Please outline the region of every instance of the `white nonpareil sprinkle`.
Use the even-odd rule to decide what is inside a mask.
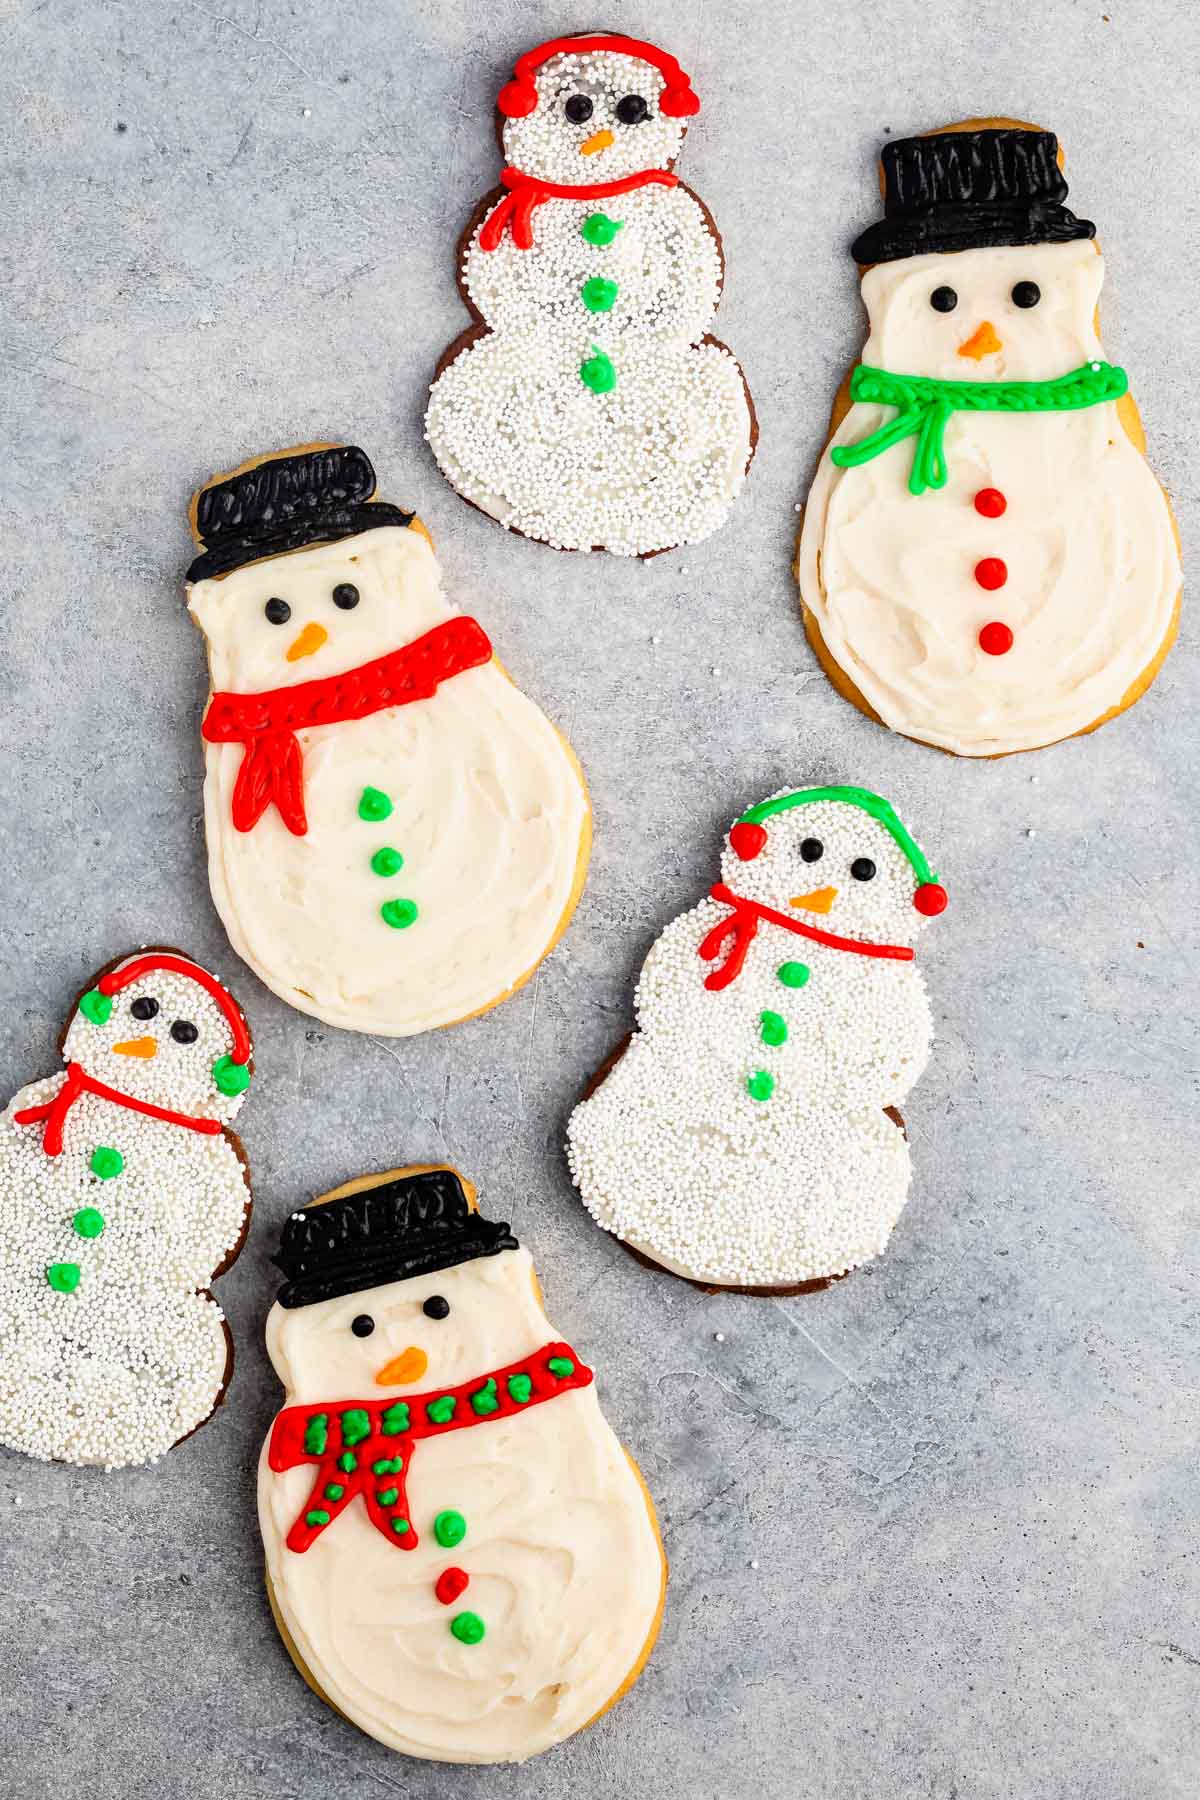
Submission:
[[[653,185],[601,200],[548,199],[532,212],[533,248],[518,249],[509,231],[492,251],[482,251],[475,233],[464,257],[462,285],[490,332],[464,349],[432,384],[425,433],[443,472],[461,494],[505,525],[557,547],[639,555],[708,537],[723,522],[744,480],[750,453],[751,416],[740,368],[723,346],[701,342],[713,319],[721,290],[721,251],[701,205],[683,188]],[[600,52],[554,59],[538,78],[539,104],[531,116],[505,125],[505,159],[524,171],[564,185],[604,184],[637,170],[668,167],[682,139],[681,122],[664,118],[653,107],[663,79],[639,59]],[[597,354],[610,358],[617,382],[609,392],[594,393],[581,378],[582,365]],[[639,126],[621,125],[614,112],[619,98],[639,90],[652,104],[652,116]],[[574,126],[563,116],[561,96],[585,90],[595,109],[586,126]],[[581,227],[597,211],[622,227],[607,246],[586,242]],[[609,310],[591,311],[581,296],[585,284],[598,278],[617,285]],[[613,145],[585,159],[578,146],[599,128],[613,131]]]
[[[152,1461],[209,1415],[222,1387],[227,1351],[223,1314],[205,1290],[216,1269],[239,1242],[250,1198],[241,1163],[230,1139],[152,1119],[85,1092],[65,1118],[63,1152],[51,1158],[42,1147],[44,1124],[15,1125],[13,1114],[49,1099],[64,1083],[60,1073],[23,1087],[0,1118],[0,1442],[35,1457],[115,1467]],[[114,996],[111,1018],[99,1024],[77,1012],[65,1040],[65,1054],[106,1085],[186,1115],[231,1119],[244,1096],[223,1096],[212,1081],[212,1064],[233,1049],[230,1028],[212,998],[188,978],[155,970]],[[72,1293],[52,1289],[45,1271],[55,1262],[78,1265],[81,1281]],[[124,1161],[119,1173],[103,1179],[89,1166],[98,1148],[116,1150]],[[98,1236],[82,1236],[72,1222],[83,1209],[96,1209],[105,1222]],[[114,1045],[153,1037],[154,1056],[120,1055]],[[146,1021],[130,1013],[134,1000],[156,999],[159,1012]],[[170,1032],[179,1020],[196,1026],[196,1039],[180,1043]]]
[[[712,927],[729,916],[728,906],[706,899],[667,927],[646,958],[635,997],[639,1029],[623,1057],[592,1096],[575,1109],[567,1129],[571,1175],[597,1222],[661,1263],[691,1278],[738,1286],[779,1286],[844,1272],[881,1252],[907,1197],[911,1166],[905,1138],[882,1108],[900,1104],[927,1064],[932,1022],[924,984],[914,964],[839,951],[761,924],[737,980],[719,993],[704,989],[704,977],[717,963],[701,962],[697,947]],[[828,914],[794,909],[795,916],[839,936],[910,945],[927,922],[912,905],[916,879],[905,857],[882,826],[852,805],[826,801],[806,804],[767,820],[768,847],[745,865],[726,847],[720,876],[734,891],[789,914],[791,900],[831,886],[837,892]],[[774,1080],[769,1099],[753,1099],[746,1084],[761,1071]],[[804,985],[786,986],[778,971],[796,963],[810,970]],[[849,865],[866,857],[876,865],[874,879],[853,879]],[[805,861],[799,850],[805,839],[821,844],[820,859]],[[785,1042],[767,1042],[779,1018],[787,1026]]]

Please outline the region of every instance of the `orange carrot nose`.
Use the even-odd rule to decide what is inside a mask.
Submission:
[[[385,1386],[408,1384],[418,1380],[425,1374],[428,1366],[428,1355],[419,1347],[410,1345],[384,1365],[375,1375],[375,1384]]]
[[[958,346],[958,355],[979,361],[985,357],[999,352],[1003,347],[1002,343],[990,321],[984,320],[970,337]]]
[[[580,154],[590,156],[611,146],[615,140],[612,131],[606,128],[595,132],[580,144]]]
[[[838,892],[835,887],[827,886],[792,898],[789,903],[794,908],[800,908],[814,912],[825,914],[830,911]]]
[[[155,1038],[150,1035],[141,1038],[119,1042],[112,1046],[114,1053],[146,1059],[153,1058],[157,1053],[158,1044]]]
[[[319,650],[328,639],[328,632],[324,626],[312,621],[307,624],[289,646],[286,655],[286,660],[293,663]]]

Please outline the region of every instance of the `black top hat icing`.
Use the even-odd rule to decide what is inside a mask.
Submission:
[[[203,549],[187,570],[188,583],[226,574],[248,563],[321,542],[331,542],[378,526],[408,526],[414,516],[389,504],[370,501],[376,486],[375,472],[365,451],[353,446],[342,445],[274,456],[201,489],[196,502],[196,532]]]
[[[492,1222],[470,1208],[460,1177],[450,1168],[437,1168],[400,1176],[330,1202],[293,1213],[285,1224],[278,1252],[272,1258],[288,1279],[277,1300],[288,1309],[344,1295],[377,1285],[430,1272],[519,1246],[507,1222]]]
[[[1068,188],[1057,161],[1057,140],[1054,133],[1020,128],[1003,128],[964,132],[946,132],[889,142],[882,151],[885,217],[865,230],[853,243],[852,252],[859,264],[873,264],[921,254],[984,247],[1062,243],[1096,236],[1093,222],[1077,218],[1064,204]]]

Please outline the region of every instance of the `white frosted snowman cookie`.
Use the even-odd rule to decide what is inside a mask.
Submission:
[[[831,680],[861,709],[898,732],[961,755],[989,756],[1036,748],[1094,728],[1132,704],[1151,683],[1176,633],[1180,585],[1178,545],[1168,501],[1144,458],[1145,440],[1124,370],[1107,363],[1098,334],[1098,301],[1105,270],[1091,224],[1070,212],[1054,134],[1008,121],[986,120],[888,144],[882,154],[886,215],[854,244],[870,328],[861,359],[836,401],[830,436],[806,505],[796,565],[808,634]]]
[[[274,992],[303,1012],[345,1028],[401,1037],[463,1019],[499,1003],[527,979],[564,931],[583,887],[592,826],[584,779],[569,745],[498,665],[483,627],[446,600],[428,532],[415,516],[374,500],[375,472],[360,448],[330,445],[278,453],[213,480],[192,501],[193,530],[202,549],[189,571],[189,610],[207,638],[213,693],[201,728],[206,746],[205,816],[211,892],[233,946]]]
[[[863,788],[836,786],[782,793],[750,809],[731,829],[719,880],[706,898],[665,928],[645,960],[635,997],[638,1030],[569,1120],[568,1155],[573,1178],[595,1220],[652,1262],[705,1285],[776,1293],[824,1283],[881,1253],[907,1199],[912,1165],[897,1108],[926,1067],[933,1030],[925,987],[914,961],[914,941],[926,921],[944,911],[948,899],[920,848],[888,802]]]
[[[675,59],[642,40],[602,34],[554,39],[523,55],[498,99],[503,154],[502,189],[488,196],[469,223],[460,248],[459,288],[476,324],[449,347],[434,377],[425,431],[440,468],[459,494],[509,528],[559,548],[645,555],[705,538],[723,523],[744,482],[757,435],[753,409],[739,364],[710,331],[724,279],[720,239],[709,211],[672,171],[699,99]]]
[[[478,1213],[473,1188],[449,1167],[404,1168],[350,1182],[288,1219],[276,1260],[288,1279],[267,1321],[267,1351],[288,1393],[259,1460],[259,1511],[273,1611],[290,1652],[311,1687],[361,1730],[409,1756],[459,1763],[518,1762],[567,1738],[612,1705],[640,1674],[660,1625],[666,1570],[652,1505],[637,1470],[600,1411],[591,1368],[549,1327],[531,1260],[507,1227]]]
[[[77,1001],[60,1043],[67,1070],[21,1087],[0,1118],[0,1443],[38,1458],[114,1467],[151,1462],[206,1420],[219,1402],[232,1373],[233,1341],[208,1286],[237,1257],[248,1225],[251,1199],[244,1155],[228,1125],[240,1109],[252,1072],[250,1036],[238,1003],[211,974],[174,950],[148,950],[120,959],[102,970]]]

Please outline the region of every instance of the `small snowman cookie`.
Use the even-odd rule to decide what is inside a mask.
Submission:
[[[464,498],[509,528],[556,547],[643,556],[706,538],[724,522],[745,478],[757,435],[752,403],[738,362],[709,331],[720,299],[724,267],[719,235],[707,208],[672,171],[699,100],[676,60],[649,43],[615,34],[556,38],[523,55],[498,99],[504,188],[487,196],[469,223],[460,246],[459,288],[476,323],[448,348],[434,377],[425,432],[442,472]]]
[[[582,889],[590,846],[591,817],[583,777],[569,745],[495,661],[486,632],[445,599],[429,534],[415,516],[374,500],[375,474],[362,449],[331,445],[278,453],[214,480],[193,499],[193,530],[203,550],[189,569],[189,608],[207,638],[213,693],[201,728],[206,745],[205,813],[211,892],[233,946],[266,985],[293,1006],[334,1026],[404,1037],[486,1011],[525,982],[565,929]]]
[[[657,1636],[667,1575],[654,1512],[639,1473],[601,1413],[591,1370],[571,1345],[552,1337],[531,1260],[507,1227],[477,1212],[474,1191],[451,1167],[404,1168],[350,1182],[289,1218],[276,1260],[288,1279],[266,1323],[267,1351],[288,1394],[259,1459],[259,1511],[273,1611],[289,1651],[313,1689],[364,1732],[413,1757],[460,1763],[518,1762],[561,1741],[605,1711],[638,1677]]]
[[[207,1286],[237,1258],[248,1226],[251,1199],[242,1146],[227,1126],[239,1110],[252,1076],[251,1041],[239,1004],[211,974],[176,951],[154,949],[110,963],[81,996],[60,1040],[67,1071],[23,1086],[0,1119],[0,1442],[33,1456],[110,1468],[153,1461],[209,1418],[233,1372],[233,1339]]]
[[[912,947],[924,923],[944,910],[948,899],[921,850],[888,802],[863,788],[834,786],[783,793],[752,808],[734,825],[710,896],[668,926],[649,952],[635,995],[638,1030],[569,1119],[568,1154],[573,1178],[596,1221],[653,1262],[704,1285],[775,1293],[824,1284],[882,1252],[907,1198],[912,1167],[898,1107],[927,1065],[932,1031],[928,1000]]]
[[[870,332],[861,360],[837,397],[827,444],[805,510],[796,566],[808,635],[834,685],[864,711],[900,733],[961,755],[983,757],[1036,748],[1091,730],[1132,704],[1151,683],[1176,633],[1180,587],[1178,545],[1169,503],[1144,458],[1145,439],[1124,370],[1107,363],[1098,334],[1098,301],[1105,268],[1090,223],[1070,212],[1054,134],[994,119],[889,143],[882,152],[885,216],[855,241]]]

